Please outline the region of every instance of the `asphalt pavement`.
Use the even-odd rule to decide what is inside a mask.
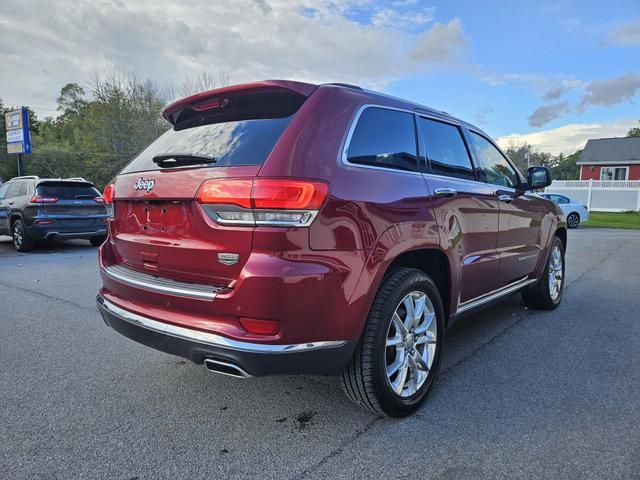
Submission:
[[[417,479],[542,478],[640,478],[640,231],[582,229],[569,232],[567,263],[568,285],[562,305],[554,312],[527,311],[517,295],[499,305],[459,321],[447,334],[442,372],[426,403],[416,415],[402,420],[379,419],[348,403],[335,378],[292,376],[240,380],[214,375],[187,361],[138,345],[104,326],[94,304],[99,283],[95,249],[83,240],[65,243],[27,254],[16,254],[8,239],[0,237],[0,479],[104,478],[113,479],[286,478],[408,478]]]

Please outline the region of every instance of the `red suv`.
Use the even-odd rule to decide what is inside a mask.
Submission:
[[[563,297],[566,226],[561,211],[552,202],[530,192],[550,184],[550,172],[544,167],[531,167],[525,179],[489,137],[479,129],[444,112],[344,84],[314,85],[288,81],[268,81],[222,88],[191,96],[169,105],[162,113],[173,127],[137,156],[103,192],[110,213],[109,238],[100,248],[99,263],[104,284],[96,301],[106,323],[123,335],[148,346],[192,360],[215,372],[242,378],[270,374],[340,374],[348,397],[359,405],[380,414],[403,417],[423,401],[436,376],[443,352],[445,330],[458,318],[518,290],[528,307],[554,309]]]

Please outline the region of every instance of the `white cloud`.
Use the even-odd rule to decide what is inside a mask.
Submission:
[[[635,22],[632,22],[621,25],[614,29],[609,36],[608,43],[610,44],[626,46],[640,46],[640,20]]]
[[[498,144],[503,148],[526,144],[530,144],[536,149],[556,155],[560,153],[570,154],[583,147],[588,139],[610,137],[624,137],[629,128],[635,125],[638,120],[630,119],[602,123],[586,124],[569,124],[558,128],[532,133],[525,134],[515,133],[497,138]]]
[[[434,17],[435,7],[422,8],[418,9],[410,9],[405,6],[401,8],[383,8],[375,12],[370,22],[375,26],[389,28],[414,28],[423,25],[432,21]]]
[[[0,66],[0,94],[7,103],[20,103],[53,109],[59,89],[68,82],[84,83],[94,71],[114,68],[135,73],[138,77],[155,79],[162,86],[178,85],[183,79],[205,71],[230,73],[233,83],[269,78],[285,78],[315,82],[341,81],[377,88],[408,74],[424,71],[424,61],[443,62],[460,53],[464,36],[460,21],[455,19],[446,24],[436,23],[425,30],[425,23],[431,20],[432,10],[422,8],[414,23],[421,32],[394,24],[381,10],[389,7],[375,0],[106,0],[92,2],[62,0],[47,2],[36,0],[3,0],[0,4]],[[396,10],[418,8],[410,1],[391,4]],[[400,24],[410,20],[400,18]]]
[[[411,53],[411,57],[417,61],[428,62],[437,62],[450,60],[456,57],[467,48],[468,41],[463,31],[462,24],[459,18],[455,18],[446,24],[439,23],[435,23],[432,28],[425,32],[420,36]]]

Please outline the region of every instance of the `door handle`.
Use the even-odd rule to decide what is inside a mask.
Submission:
[[[499,201],[505,202],[506,203],[510,203],[513,199],[514,198],[509,195],[505,194],[502,194],[497,197]]]
[[[451,197],[455,196],[458,192],[455,189],[447,187],[442,187],[444,188],[438,188],[434,190],[434,194],[437,196],[446,197]]]
[[[9,205],[14,205],[14,202],[8,202]]]

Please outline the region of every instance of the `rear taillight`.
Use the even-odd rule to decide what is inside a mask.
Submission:
[[[58,199],[57,197],[44,196],[40,196],[36,195],[31,198],[31,203],[41,203],[39,204],[46,203],[55,203],[59,200]]]
[[[113,218],[114,216],[114,207],[113,203],[115,195],[115,184],[109,184],[105,186],[102,198],[102,203],[104,203],[106,209],[109,216]]]
[[[214,220],[222,224],[255,225],[298,227],[308,226],[313,220],[328,195],[328,185],[322,182],[292,179],[216,179],[205,182],[198,191],[197,200]]]

